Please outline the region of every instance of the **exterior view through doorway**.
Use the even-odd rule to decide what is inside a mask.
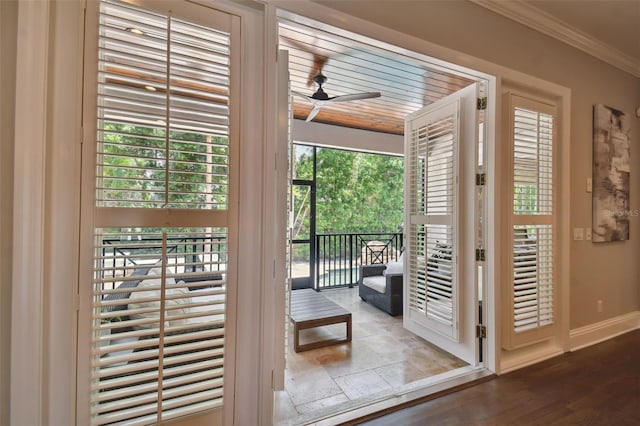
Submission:
[[[310,255],[304,287],[312,287],[353,313],[353,339],[351,343],[307,351],[303,357],[286,348],[286,366],[283,391],[277,392],[274,421],[278,424],[299,424],[339,415],[348,417],[358,407],[392,403],[394,393],[424,394],[430,387],[447,382],[455,383],[484,374],[481,356],[483,343],[476,335],[476,326],[482,326],[482,300],[485,269],[483,258],[476,258],[476,252],[484,248],[486,202],[482,185],[476,185],[476,176],[484,173],[488,120],[486,108],[491,77],[450,64],[446,68],[427,57],[281,10],[279,14],[280,48],[288,51],[290,88],[297,92],[314,92],[307,84],[313,72],[327,73],[336,94],[373,90],[368,84],[383,88],[379,99],[359,101],[351,106],[341,102],[335,112],[324,106],[311,122],[303,121],[309,113],[305,100],[295,95],[288,106],[294,119],[287,130],[290,135],[290,160],[289,263],[302,252],[299,247],[304,246]],[[319,185],[316,179],[315,146],[353,151],[403,154],[404,160],[404,217],[396,245],[379,259],[366,262],[383,264],[396,260],[404,251],[404,317],[392,317],[357,297],[358,278],[344,280],[344,287],[322,289],[319,264],[320,250],[316,235],[304,233],[303,239],[293,237],[306,219],[315,233]],[[302,150],[314,150],[314,179],[302,181],[296,175],[295,165]],[[439,357],[450,360],[449,368],[424,375],[428,362]],[[375,148],[375,139],[380,135],[397,137],[395,150]],[[300,287],[300,281],[290,276],[283,297]],[[418,82],[409,75],[416,70],[428,71],[431,77]],[[328,327],[306,337],[317,340],[336,331]],[[367,128],[358,114],[372,116],[379,126]],[[414,97],[404,97],[393,90],[393,85],[403,85],[404,93],[416,93]],[[339,242],[335,256],[344,255],[349,244]],[[333,277],[344,274],[325,266],[322,273]],[[284,327],[289,349],[292,344],[291,326]],[[377,362],[367,361],[367,351],[377,356]],[[442,85],[442,75],[456,84]],[[359,73],[354,84],[353,70],[356,65]],[[340,137],[341,128],[348,136]]]

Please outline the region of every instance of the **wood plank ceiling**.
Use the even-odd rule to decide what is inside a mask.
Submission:
[[[323,88],[329,97],[362,92],[380,92],[382,96],[378,98],[326,104],[312,121],[328,124],[400,135],[404,134],[404,116],[473,83],[472,77],[445,67],[441,64],[422,55],[412,54],[349,32],[294,15],[280,17],[279,31],[280,47],[289,51],[289,68],[292,91],[302,92],[310,96],[318,89],[312,78],[320,71],[328,78]],[[305,120],[313,106],[309,100],[295,95],[293,101],[293,118]]]

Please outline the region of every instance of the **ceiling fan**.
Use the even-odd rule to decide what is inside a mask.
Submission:
[[[293,94],[308,100],[313,104],[313,107],[306,119],[307,122],[311,121],[317,115],[321,108],[330,103],[337,102],[345,102],[363,99],[376,98],[381,96],[381,92],[367,92],[334,96],[332,97],[328,96],[321,86],[327,81],[327,77],[325,76],[319,71],[313,78],[313,80],[319,87],[313,95],[309,96],[297,91],[292,91]]]

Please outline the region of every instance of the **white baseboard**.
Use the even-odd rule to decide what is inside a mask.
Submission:
[[[570,351],[574,351],[599,343],[617,336],[640,328],[640,311],[636,311],[624,315],[613,318],[597,323],[578,328],[570,331]]]
[[[564,353],[560,347],[545,344],[537,348],[527,348],[521,349],[507,353],[503,353],[501,358],[500,375],[508,373],[546,360],[563,354]]]

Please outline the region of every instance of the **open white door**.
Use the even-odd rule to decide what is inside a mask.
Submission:
[[[274,192],[275,196],[275,207],[274,211],[275,219],[275,263],[276,267],[274,272],[275,292],[275,324],[274,341],[275,355],[273,373],[273,390],[284,390],[284,380],[286,341],[286,334],[288,322],[288,313],[287,309],[290,287],[290,236],[287,230],[288,224],[288,216],[283,213],[288,212],[290,193],[290,181],[289,161],[291,146],[291,116],[288,59],[288,50],[279,50],[277,60],[277,114],[278,120],[276,132],[276,175]]]
[[[473,84],[410,115],[405,120],[405,231],[406,235],[404,313],[403,322],[405,328],[472,365],[477,365],[479,348],[475,334],[475,327],[478,316],[477,289],[475,283],[474,216],[475,162],[477,138],[477,84]]]

